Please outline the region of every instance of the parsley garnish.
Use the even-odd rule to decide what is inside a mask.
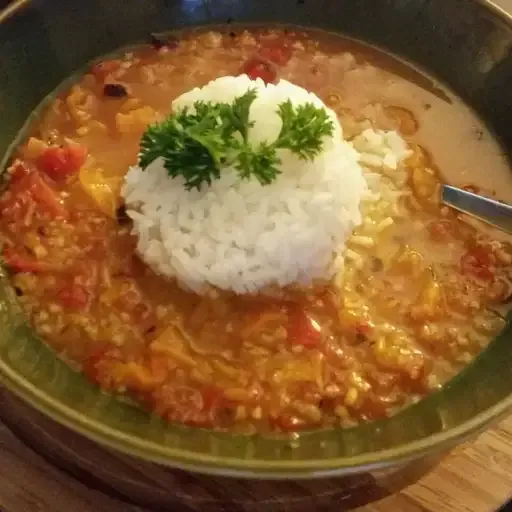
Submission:
[[[164,122],[151,125],[141,138],[139,164],[144,170],[157,158],[163,158],[165,167],[171,177],[183,176],[186,189],[200,189],[203,182],[210,186],[212,181],[219,178],[222,166],[231,165],[236,168],[243,179],[257,178],[262,184],[270,184],[280,173],[279,166],[281,161],[277,153],[277,149],[287,149],[305,160],[312,160],[322,151],[323,137],[332,136],[334,125],[324,109],[316,107],[311,103],[306,103],[295,108],[289,100],[279,105],[278,113],[282,120],[282,128],[277,140],[270,144],[262,143],[253,148],[248,141],[248,130],[253,125],[249,121],[249,110],[257,95],[255,90],[251,89],[243,95],[235,99],[232,104],[222,103],[198,102],[194,104],[194,112],[184,109],[170,116]]]

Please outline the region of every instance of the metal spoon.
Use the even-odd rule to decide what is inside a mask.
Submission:
[[[451,186],[443,185],[442,190],[442,199],[445,204],[461,212],[469,215],[512,235],[512,206]]]

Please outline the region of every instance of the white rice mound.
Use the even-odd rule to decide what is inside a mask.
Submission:
[[[288,150],[279,150],[281,174],[269,185],[262,185],[256,180],[241,180],[234,169],[227,167],[222,170],[221,178],[196,190],[186,191],[183,178],[170,178],[161,159],[157,159],[144,171],[138,166],[130,167],[122,190],[128,214],[133,220],[133,230],[138,238],[137,250],[142,259],[158,273],[177,280],[181,286],[199,293],[213,287],[238,293],[253,293],[272,286],[309,285],[317,279],[328,280],[343,269],[345,244],[355,227],[361,224],[360,202],[368,192],[359,154],[349,142],[343,140],[342,130],[335,113],[326,107],[317,96],[284,80],[275,85],[243,76],[223,77],[183,94],[173,102],[173,111],[192,107],[195,101],[231,102],[251,88],[256,88],[258,95],[251,108],[249,119],[255,123],[249,132],[250,144],[276,140],[281,128],[281,120],[277,113],[277,105],[289,99],[295,105],[310,102],[326,110],[335,125],[333,136],[324,138],[322,153],[311,162],[302,161]],[[365,154],[380,157],[381,163],[392,167],[402,159],[405,148],[394,135],[374,132],[377,137],[372,137],[371,130],[357,143]]]

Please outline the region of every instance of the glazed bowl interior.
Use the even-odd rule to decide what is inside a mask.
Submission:
[[[458,93],[486,120],[508,151],[512,148],[512,20],[488,1],[444,0],[438,3],[427,0],[235,0],[108,0],[32,2],[18,0],[18,9],[5,10],[0,26],[0,152],[6,164],[10,146],[36,105],[63,80],[92,59],[127,44],[145,40],[147,34],[206,24],[284,23],[326,29],[381,47],[431,73]],[[307,477],[334,474],[384,466],[446,448],[475,433],[506,412],[512,401],[512,358],[510,325],[475,362],[441,391],[392,418],[346,430],[318,431],[303,434],[297,439],[235,435],[169,425],[131,405],[107,396],[62,362],[36,338],[22,316],[5,274],[0,271],[0,382],[35,407],[73,429],[108,446],[153,461],[192,470],[250,477]]]

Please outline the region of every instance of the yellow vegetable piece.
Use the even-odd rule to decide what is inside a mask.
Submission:
[[[138,389],[149,390],[155,387],[159,383],[159,379],[154,376],[149,369],[139,364],[132,362],[126,363],[118,363],[112,368],[111,373],[113,379],[117,385],[122,385]]]
[[[115,218],[116,211],[119,205],[120,192],[123,178],[119,176],[106,176],[103,169],[97,168],[83,168],[79,174],[79,180],[81,185],[84,190],[95,202],[101,211],[110,217]]]
[[[416,302],[411,309],[410,313],[413,318],[419,320],[424,320],[428,319],[432,320],[442,316],[445,308],[444,299],[444,295],[442,287],[434,278],[431,278],[420,294]]]
[[[139,133],[144,131],[149,125],[157,120],[157,114],[155,110],[148,106],[144,106],[131,111],[125,114],[120,112],[116,114],[116,125],[119,132],[123,134],[128,133]]]
[[[44,151],[48,148],[47,144],[38,138],[30,137],[26,145],[22,151],[23,155],[25,158],[34,160],[39,157],[42,153]]]
[[[279,369],[275,372],[273,380],[278,383],[285,385],[296,382],[316,382],[320,380],[320,376],[316,372],[311,361],[304,359],[297,359],[292,361],[288,361]],[[316,368],[317,372],[318,368]]]

